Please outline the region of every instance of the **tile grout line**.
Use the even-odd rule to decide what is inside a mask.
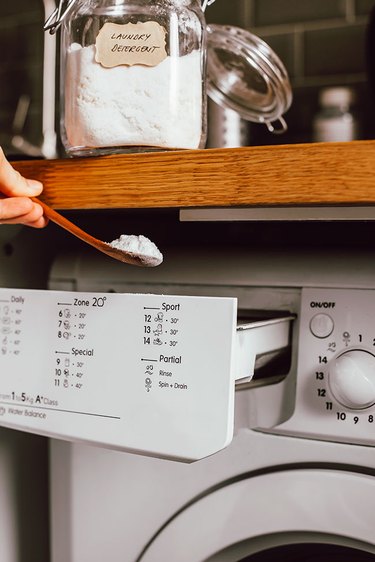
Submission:
[[[293,38],[293,43],[294,65],[294,73],[296,78],[304,78],[305,63],[304,65],[305,60],[304,53],[305,55],[304,33],[301,27],[296,27],[294,31]]]
[[[354,0],[345,0],[346,17],[346,21],[349,23],[353,23],[356,21],[356,17]]]

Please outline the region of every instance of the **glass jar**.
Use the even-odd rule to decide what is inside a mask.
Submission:
[[[206,139],[206,116],[205,57],[206,25],[201,5],[198,0],[72,0],[61,25],[61,135],[66,152],[71,156],[99,155],[111,153],[173,149],[195,149],[204,147]]]
[[[291,106],[292,94],[288,74],[281,60],[265,42],[248,31],[236,27],[211,24],[206,28],[204,10],[216,0],[59,0],[59,4],[44,26],[51,34],[61,27],[61,122],[62,140],[68,154],[72,156],[98,155],[112,153],[156,150],[205,148],[207,133],[207,95],[217,104],[234,112],[244,120],[266,125],[269,131],[276,134],[285,132],[287,128],[283,115]]]

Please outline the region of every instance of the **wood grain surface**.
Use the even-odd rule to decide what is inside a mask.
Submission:
[[[52,160],[19,161],[13,163],[14,167],[27,177],[41,180],[45,186],[41,199],[56,209],[140,208],[158,208],[299,205],[363,204],[375,205],[375,141],[356,141],[345,143],[327,143],[238,148],[234,149],[215,149],[128,154],[99,157]]]

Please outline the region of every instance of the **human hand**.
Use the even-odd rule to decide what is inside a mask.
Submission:
[[[43,210],[41,206],[33,202],[30,198],[38,195],[42,192],[43,186],[39,181],[26,179],[10,165],[0,146],[0,224],[22,224],[37,228],[42,228],[48,223],[48,219],[43,215]]]

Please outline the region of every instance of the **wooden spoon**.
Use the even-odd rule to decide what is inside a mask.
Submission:
[[[92,236],[54,210],[36,197],[32,197],[33,202],[39,204],[43,209],[45,216],[58,225],[83,241],[111,257],[125,263],[138,266],[153,267],[159,265],[163,259],[150,254],[142,254],[124,250],[113,247],[111,245]]]

